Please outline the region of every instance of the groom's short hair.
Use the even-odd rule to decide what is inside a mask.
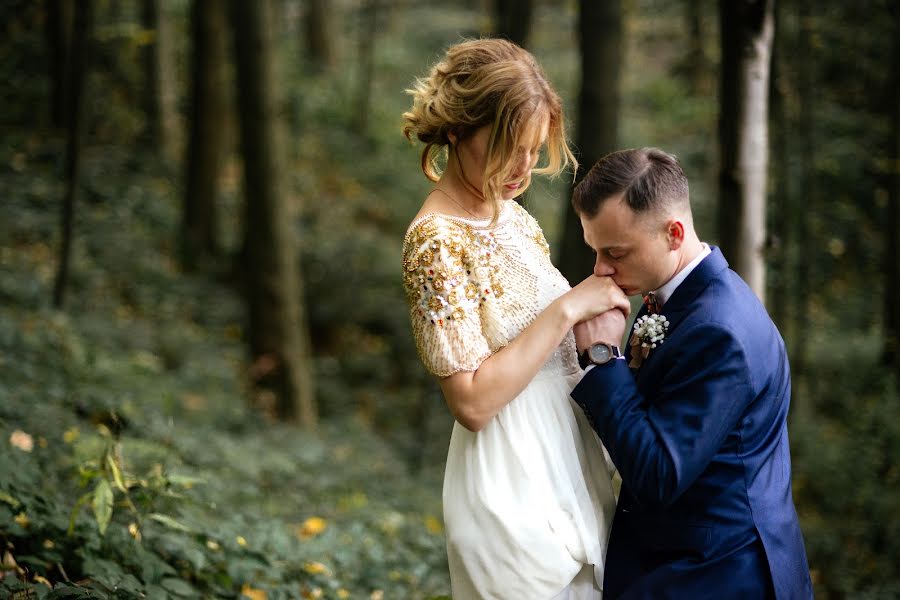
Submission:
[[[615,151],[598,160],[574,189],[572,203],[576,213],[592,219],[606,201],[615,197],[622,196],[629,207],[636,213],[661,210],[667,213],[673,209],[690,211],[688,181],[675,156],[656,148],[640,148]]]

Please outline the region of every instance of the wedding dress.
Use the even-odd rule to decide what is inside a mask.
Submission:
[[[452,595],[457,600],[483,599],[591,600],[601,598],[604,557],[615,504],[611,478],[614,469],[600,441],[568,394],[583,374],[577,363],[574,338],[571,331],[525,389],[476,434],[455,423],[448,452],[443,491],[443,505]],[[496,222],[426,213],[409,226],[403,245],[404,280],[417,349],[427,369],[439,377],[477,369],[482,361],[508,344],[552,302],[570,287],[550,260],[549,248],[537,221],[514,201],[506,201]]]

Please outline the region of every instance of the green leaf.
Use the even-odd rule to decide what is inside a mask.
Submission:
[[[176,530],[188,533],[194,533],[193,530],[169,516],[158,513],[153,513],[148,515],[150,519],[154,520]]]
[[[195,485],[205,483],[205,480],[201,478],[183,475],[171,474],[168,477],[170,483],[187,488],[191,488]]]
[[[92,492],[88,492],[80,497],[74,506],[71,513],[67,535],[71,536],[73,534],[78,514],[82,506],[91,499],[94,494]]]
[[[10,495],[4,492],[0,491],[0,501],[5,502],[14,508],[18,508],[21,504],[20,502]]]
[[[193,597],[197,595],[197,591],[188,583],[181,579],[167,578],[161,581],[161,586],[171,593],[179,596],[188,597]]]
[[[124,483],[121,472],[114,457],[112,452],[106,454],[106,458],[115,483],[116,485],[122,492],[127,493],[127,489]]]
[[[112,516],[113,506],[113,491],[107,479],[100,479],[95,489],[92,502],[92,507],[94,511],[98,526],[101,535],[104,535]]]

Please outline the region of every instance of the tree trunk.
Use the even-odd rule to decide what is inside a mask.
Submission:
[[[153,41],[144,45],[142,49],[142,58],[145,80],[145,88],[142,100],[146,120],[145,127],[145,137],[149,140],[151,148],[160,149],[164,141],[164,131],[161,121],[161,107],[159,77],[160,73],[159,46],[157,37],[160,19],[160,0],[142,0],[141,13],[142,25],[144,29],[153,33]]]
[[[316,72],[326,72],[334,66],[334,54],[332,12],[333,6],[329,7],[329,3],[324,0],[308,0],[308,4],[305,18],[306,40],[306,47],[310,63]]]
[[[604,155],[618,148],[618,126],[620,118],[620,78],[623,56],[624,39],[623,30],[623,5],[621,0],[604,1],[582,0],[580,11],[581,90],[579,95],[576,148],[580,165],[576,178],[577,182]],[[566,198],[559,264],[560,270],[573,285],[590,275],[593,269],[593,255],[584,242],[581,222]]]
[[[81,151],[84,125],[83,110],[84,88],[86,80],[93,4],[91,0],[81,0],[75,4],[73,27],[70,49],[65,53],[69,58],[65,69],[66,77],[66,95],[69,111],[65,118],[68,128],[65,173],[66,185],[62,208],[60,257],[54,286],[53,299],[54,306],[58,309],[63,309],[70,268],[70,260],[76,199],[80,180]]]
[[[191,80],[192,86],[185,194],[183,204],[181,240],[182,262],[186,269],[192,270],[218,255],[217,226],[217,200],[221,165],[224,158],[224,145],[223,124],[226,120],[225,97],[227,48],[226,35],[227,27],[226,0],[194,0],[191,16],[193,47]]]
[[[495,31],[497,36],[507,39],[523,47],[527,47],[531,28],[533,9],[533,0],[494,0]]]
[[[707,86],[708,63],[704,49],[703,12],[703,0],[688,0],[685,5],[685,17],[689,37],[685,69],[693,94],[705,93]]]
[[[893,41],[893,58],[891,82],[886,99],[892,124],[890,144],[888,183],[888,214],[886,232],[886,245],[885,268],[886,281],[885,292],[885,343],[884,356],[886,364],[893,367],[897,383],[900,385],[900,100],[900,22],[900,9],[895,4],[891,8],[895,23]]]
[[[720,0],[720,30],[722,54],[719,132],[720,141],[720,166],[719,243],[732,268],[739,273],[761,300],[765,300],[766,182],[768,150],[768,101],[771,52],[774,25],[773,0]]]
[[[786,339],[790,339],[789,330],[791,321],[788,316],[789,308],[789,284],[792,272],[792,227],[798,214],[793,211],[791,178],[788,171],[788,129],[785,99],[789,84],[783,59],[785,46],[782,40],[780,4],[775,4],[775,29],[773,40],[773,49],[770,97],[772,128],[771,143],[773,189],[768,210],[773,240],[770,264],[775,268],[768,271],[769,280],[770,310],[773,319]]]
[[[799,164],[798,188],[803,192],[797,194],[792,202],[793,212],[797,217],[795,251],[798,258],[795,262],[795,286],[793,316],[793,330],[791,360],[793,371],[797,375],[800,384],[815,383],[815,378],[807,377],[809,350],[808,322],[806,318],[808,311],[808,290],[814,289],[812,270],[813,261],[809,256],[809,250],[812,246],[812,234],[809,216],[820,210],[818,187],[815,165],[817,153],[814,138],[815,116],[814,40],[815,34],[812,21],[812,0],[798,0],[799,39],[792,53],[796,61],[797,96],[799,100],[797,129]],[[799,394],[797,398],[809,396]]]
[[[66,117],[69,106],[66,96],[66,67],[72,35],[73,5],[72,0],[47,0],[46,5],[47,18],[45,24],[50,57],[51,104],[50,109],[51,122],[53,126],[60,129],[66,127]]]
[[[145,137],[164,159],[170,162],[177,161],[178,131],[177,99],[175,85],[175,70],[171,36],[171,23],[163,0],[142,0],[141,9],[142,27],[152,33],[152,40],[142,48],[142,58],[145,80],[145,90],[143,96],[144,111],[146,116]]]
[[[381,0],[365,0],[360,10],[360,24],[358,44],[359,84],[353,128],[363,137],[368,137],[369,117],[371,106],[371,98],[374,79],[374,51],[381,5]]]
[[[264,358],[273,365],[271,374],[276,386],[278,415],[285,420],[298,421],[307,428],[314,427],[317,419],[308,333],[302,301],[303,295],[298,252],[294,242],[293,220],[286,196],[284,146],[278,108],[275,46],[272,37],[272,0],[231,0],[237,72],[237,89],[242,157],[244,161],[245,225],[244,255],[251,352],[255,359]]]

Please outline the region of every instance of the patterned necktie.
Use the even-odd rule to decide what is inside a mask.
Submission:
[[[643,297],[643,302],[647,308],[648,314],[658,314],[660,310],[660,306],[657,298],[655,292],[650,291],[647,295]]]

